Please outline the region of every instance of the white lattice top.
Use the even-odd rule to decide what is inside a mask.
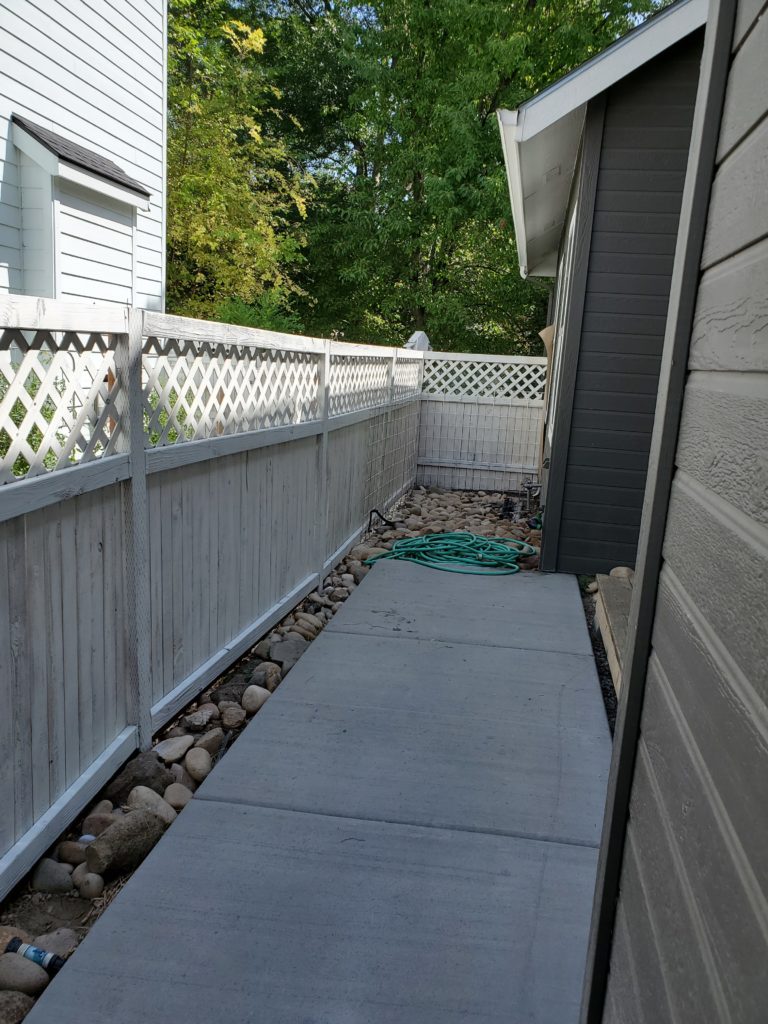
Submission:
[[[119,440],[121,419],[120,384],[115,371],[114,344],[110,335],[69,332],[7,330],[0,332],[0,482],[7,483],[23,477],[31,477],[78,462],[85,462],[115,452]]]
[[[317,420],[319,405],[319,367],[322,356],[309,353],[257,349],[249,346],[205,343],[151,337],[144,342],[143,385],[146,430],[149,447]]]
[[[428,394],[461,397],[542,400],[546,376],[546,360],[494,362],[488,359],[458,358],[444,359],[426,357],[424,363],[422,392]]]

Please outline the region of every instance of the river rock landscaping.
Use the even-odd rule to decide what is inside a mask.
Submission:
[[[283,679],[371,569],[366,560],[389,550],[398,539],[465,530],[486,537],[518,539],[538,548],[541,535],[530,512],[501,493],[445,491],[434,487],[416,487],[342,560],[340,564],[265,637],[157,734],[152,748],[133,757],[104,789],[99,797],[45,855],[0,909],[0,1024],[18,1024],[50,981],[47,971],[16,953],[3,952],[13,936],[65,957],[72,953],[87,931],[190,800],[195,791],[252,718],[262,709]],[[537,569],[538,554],[519,558],[521,570]]]

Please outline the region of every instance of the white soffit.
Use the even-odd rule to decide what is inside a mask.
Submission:
[[[705,24],[710,0],[679,0],[675,4],[654,16],[596,56],[514,110],[498,110],[497,114],[502,140],[522,276],[555,276],[558,246],[562,231],[588,102]]]

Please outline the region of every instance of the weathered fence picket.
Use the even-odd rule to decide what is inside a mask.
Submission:
[[[451,356],[447,373],[440,354],[427,353],[429,373],[422,393],[425,353],[279,334],[113,306],[99,308],[20,297],[0,298],[0,474],[0,610],[0,898],[16,883],[126,758],[274,625],[338,563],[362,532],[372,507],[383,510],[411,487],[416,477],[421,419],[420,473],[431,467],[424,446],[433,407],[450,402],[527,417],[518,441],[503,440],[521,466],[502,465],[501,481],[536,469],[530,437],[539,433],[543,361]],[[475,439],[494,440],[476,424]],[[468,462],[472,438],[462,440]],[[443,470],[445,451],[433,456]]]

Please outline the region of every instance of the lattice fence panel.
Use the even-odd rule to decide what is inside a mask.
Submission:
[[[386,357],[332,354],[330,360],[329,383],[330,400],[329,405],[329,416],[335,416],[387,403],[390,397],[390,373],[391,359]]]
[[[394,391],[393,396],[395,401],[402,401],[411,397],[418,397],[421,392],[422,362],[420,358],[409,358],[398,355],[394,371]]]
[[[0,335],[0,483],[7,483],[36,476],[77,463],[87,462],[116,452],[121,432],[121,386],[115,371],[114,343],[111,335],[79,332],[28,331],[6,328]]]
[[[258,349],[251,346],[200,342],[150,337],[144,344],[143,375],[145,426],[150,447],[305,422],[318,419],[320,354]]]
[[[542,400],[546,375],[546,364],[542,363],[513,363],[467,360],[444,360],[427,358],[424,362],[422,393],[461,397]]]

